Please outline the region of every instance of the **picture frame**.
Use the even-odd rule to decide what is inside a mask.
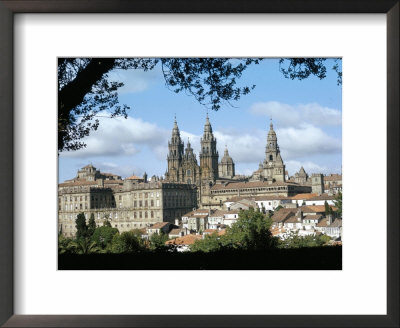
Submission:
[[[399,194],[398,188],[399,178],[399,41],[399,17],[400,5],[398,0],[352,0],[346,1],[328,0],[320,1],[282,0],[264,1],[248,0],[187,2],[182,0],[164,1],[160,0],[146,1],[103,0],[83,1],[62,0],[58,1],[46,0],[33,1],[3,0],[0,4],[0,104],[2,116],[0,123],[0,143],[3,153],[0,159],[0,180],[2,184],[0,191],[0,197],[3,210],[0,227],[0,323],[6,327],[52,327],[57,326],[80,327],[147,327],[151,326],[198,327],[202,326],[215,327],[225,326],[234,327],[298,327],[302,326],[315,327],[349,326],[360,327],[399,327],[399,287],[398,283],[399,269],[399,216],[397,205]],[[123,315],[114,316],[104,315],[14,315],[13,220],[14,189],[13,184],[14,167],[13,154],[14,126],[13,113],[13,16],[18,13],[386,13],[387,19],[387,211],[387,315],[351,315],[343,316],[337,315],[317,316],[295,315],[287,316],[271,315],[231,316],[225,315],[207,316],[171,315],[167,316]]]

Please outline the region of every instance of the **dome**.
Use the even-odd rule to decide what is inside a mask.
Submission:
[[[233,164],[233,160],[229,155],[229,153],[227,147],[225,149],[223,158],[221,159],[221,163],[226,164]]]

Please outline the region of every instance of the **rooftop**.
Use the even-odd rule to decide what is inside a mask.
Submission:
[[[203,236],[199,235],[188,234],[188,235],[170,240],[166,241],[165,244],[168,245],[191,245],[195,243],[198,240],[202,239],[202,237]]]

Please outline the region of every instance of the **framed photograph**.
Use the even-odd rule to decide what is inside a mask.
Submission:
[[[335,1],[301,3],[297,1],[217,4],[153,3],[95,1],[83,4],[67,1],[1,1],[1,51],[2,157],[2,198],[5,217],[1,221],[0,322],[5,326],[163,326],[172,319],[175,326],[376,326],[398,326],[398,215],[396,209],[398,173],[399,83],[398,51],[399,1],[360,3],[356,1],[338,5]],[[165,298],[177,298],[190,295],[191,302],[165,302]],[[92,84],[87,81],[109,64]],[[342,179],[345,220],[342,227]],[[210,303],[209,289],[217,294]]]

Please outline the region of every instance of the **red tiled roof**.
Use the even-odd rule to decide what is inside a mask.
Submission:
[[[289,185],[293,185],[293,183],[281,182],[270,183],[267,181],[252,181],[248,182],[232,182],[225,184],[215,184],[211,189],[211,190],[232,189],[248,188],[263,187],[285,186]]]
[[[166,241],[165,244],[168,245],[191,245],[195,243],[198,240],[202,239],[202,237],[203,236],[199,235],[188,234],[188,235],[170,240]]]
[[[293,200],[307,200],[314,197],[318,196],[318,194],[314,193],[301,193],[303,194],[298,194],[294,196],[290,197],[289,198]]]
[[[342,180],[342,175],[336,174],[332,174],[328,176],[324,176],[324,181],[338,181]]]
[[[295,216],[298,210],[297,208],[281,208],[279,211],[275,212],[273,216],[272,217],[273,222],[283,222],[285,221],[292,216]]]
[[[160,229],[164,227],[169,224],[171,223],[168,222],[158,222],[154,224],[147,229]]]
[[[300,207],[303,212],[306,213],[321,213],[325,212],[325,205],[308,205]],[[330,206],[335,212],[337,209],[336,207],[332,206]]]
[[[313,197],[313,198],[308,199],[308,201],[326,200],[334,200],[335,198],[336,197],[326,194],[321,194],[321,195]]]
[[[81,180],[83,181],[77,181],[61,183],[60,182],[59,187],[77,186],[93,185],[97,185],[99,184],[95,181]]]

